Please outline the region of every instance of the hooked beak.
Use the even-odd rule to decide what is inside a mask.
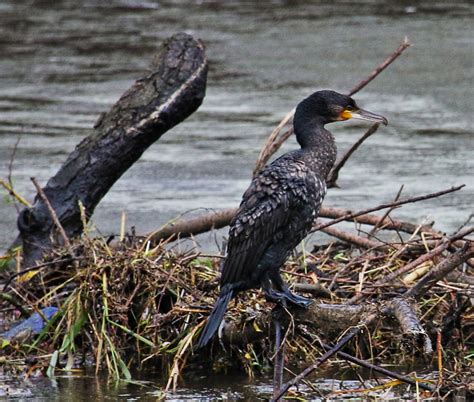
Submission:
[[[381,123],[385,125],[388,125],[388,120],[384,117],[380,115],[361,109],[356,110],[358,111],[354,111],[344,110],[341,115],[344,119],[351,119],[351,118]]]

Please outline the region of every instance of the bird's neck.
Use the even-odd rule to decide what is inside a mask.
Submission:
[[[301,153],[304,159],[305,164],[313,171],[326,179],[328,174],[335,162],[337,150],[334,138],[330,132],[324,128],[325,121],[315,118],[299,124],[294,124],[294,129],[297,140],[301,147]]]

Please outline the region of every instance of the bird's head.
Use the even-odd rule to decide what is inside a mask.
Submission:
[[[320,118],[323,124],[338,121],[342,121],[352,119],[358,119],[381,123],[387,125],[388,121],[385,117],[365,110],[361,109],[351,97],[329,90],[322,90],[314,93],[302,101],[297,107],[295,114],[295,121],[301,117],[302,120],[316,118]]]

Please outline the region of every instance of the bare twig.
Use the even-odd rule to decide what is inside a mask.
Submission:
[[[367,214],[376,211],[388,208],[391,208],[406,204],[439,197],[462,189],[465,185],[454,186],[449,189],[421,196],[413,197],[393,202],[383,204],[364,210],[353,213],[349,213],[325,224],[315,225],[312,230],[313,232],[328,227],[345,220],[356,218],[359,216]]]
[[[19,202],[27,207],[31,207],[31,204],[26,200],[19,194],[18,194],[10,184],[2,180],[0,180],[0,185],[6,189],[10,195],[11,196]]]
[[[285,343],[282,337],[282,329],[280,321],[276,318],[274,319],[275,333],[275,348],[276,350],[275,357],[273,383],[273,395],[276,396],[279,392],[282,385],[283,379],[284,364],[285,350]]]
[[[304,370],[298,375],[291,380],[286,383],[282,386],[280,392],[271,401],[277,401],[293,386],[300,382],[310,374],[323,363],[331,357],[337,353],[349,342],[365,328],[377,318],[378,314],[374,313],[369,315],[361,324],[352,328],[338,343],[328,350],[311,365]]]
[[[379,123],[375,123],[368,129],[358,141],[356,141],[342,157],[333,167],[329,173],[326,182],[328,188],[337,187],[337,181],[340,169],[342,168],[350,157],[360,146],[365,140],[375,133],[380,125]]]
[[[387,219],[390,214],[395,208],[393,207],[387,210],[377,223],[372,229],[369,234],[371,236],[373,236],[381,226],[382,222],[383,222]],[[404,187],[404,185],[401,185],[401,186],[394,200],[394,201],[398,201],[400,197]]]
[[[359,91],[363,88],[373,80],[394,61],[410,46],[410,44],[406,36],[399,46],[389,57],[370,73],[368,77],[360,82],[353,88],[352,88],[348,94],[351,96]]]
[[[14,145],[11,155],[8,168],[8,177],[7,175],[8,182],[11,188],[13,188],[12,174],[13,172],[13,165],[16,154],[18,147],[19,143],[21,140],[21,135],[19,135]]]
[[[46,206],[49,212],[52,219],[59,231],[63,239],[64,243],[69,250],[71,250],[71,244],[62,225],[61,224],[51,204],[46,196],[44,192],[34,177],[30,178],[34,185],[37,191],[39,196],[42,200]]]

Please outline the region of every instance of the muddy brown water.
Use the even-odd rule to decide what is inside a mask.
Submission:
[[[0,177],[5,180],[15,143],[19,140],[11,174],[16,190],[30,200],[35,195],[29,177],[45,183],[94,123],[147,67],[157,46],[165,37],[182,30],[205,41],[210,64],[207,95],[201,108],[192,117],[166,134],[120,179],[98,207],[93,219],[102,234],[118,233],[121,211],[127,212],[127,227],[134,225],[139,233],[151,231],[183,212],[237,206],[261,146],[272,129],[297,102],[316,89],[329,88],[343,92],[349,90],[396,47],[406,34],[414,45],[396,63],[354,98],[364,107],[387,116],[391,125],[382,129],[355,154],[341,173],[340,188],[329,191],[326,205],[360,209],[393,199],[403,184],[405,197],[431,192],[466,183],[462,191],[445,197],[407,206],[395,212],[396,217],[413,221],[436,220],[436,227],[447,232],[455,230],[473,212],[474,178],[472,116],[474,100],[473,37],[474,4],[468,1],[237,1],[230,2],[208,1],[24,1],[4,0],[0,4]],[[5,249],[15,236],[16,210],[3,198],[0,203],[0,248]],[[345,149],[368,127],[364,124],[348,122],[331,125],[341,151]],[[202,247],[213,249],[222,233],[200,237]],[[296,147],[293,138],[284,145],[282,152]],[[80,379],[77,386],[81,390],[88,382]]]

